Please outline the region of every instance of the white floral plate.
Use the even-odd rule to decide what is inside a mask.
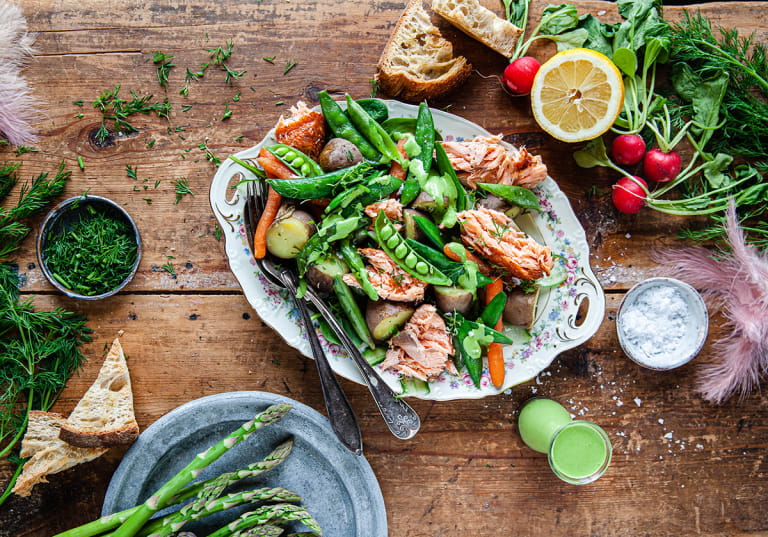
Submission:
[[[434,400],[471,399],[496,394],[533,378],[550,364],[559,353],[577,346],[589,339],[598,329],[603,319],[605,308],[605,296],[589,265],[589,252],[585,234],[565,195],[553,180],[549,177],[534,189],[542,208],[541,212],[533,212],[528,226],[523,225],[524,231],[550,247],[568,273],[567,280],[558,287],[541,293],[537,305],[537,313],[529,344],[505,346],[506,373],[503,387],[497,388],[492,384],[486,367],[483,371],[480,388],[476,388],[467,373],[455,376],[445,373],[430,383],[430,393],[420,397]],[[310,358],[310,347],[296,308],[286,292],[273,286],[259,273],[248,246],[243,225],[244,187],[230,188],[240,179],[254,176],[228,158],[220,166],[211,183],[210,194],[211,207],[224,233],[226,254],[232,271],[243,290],[246,298],[261,318],[281,335],[289,345]],[[435,125],[446,140],[470,139],[478,135],[489,136],[485,129],[458,116],[437,110],[432,110]],[[337,374],[362,384],[362,380],[353,362],[342,348],[325,340],[320,333],[321,341]],[[395,101],[386,101],[391,117],[416,117],[418,107]],[[272,129],[261,143],[235,155],[241,159],[255,159],[264,144],[276,143]],[[400,390],[398,376],[383,370],[382,376],[396,391]],[[589,303],[583,318],[578,318],[578,312],[585,299]]]

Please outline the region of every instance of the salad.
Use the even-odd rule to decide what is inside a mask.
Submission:
[[[295,261],[302,287],[311,286],[325,296],[326,302],[371,364],[399,374],[404,393],[428,393],[430,381],[447,372],[454,375],[466,371],[478,387],[486,359],[493,385],[502,386],[505,372],[503,345],[526,343],[540,289],[561,284],[567,275],[555,262],[551,250],[523,232],[515,222],[540,206],[531,189],[548,176],[540,157],[502,143],[500,136],[479,136],[471,140],[444,140],[435,128],[428,104],[420,104],[417,118],[390,117],[386,103],[377,99],[354,100],[346,95],[346,110],[325,91],[319,93],[321,111],[312,111],[301,101],[291,108],[290,118],[281,117],[275,128],[276,143],[261,148],[255,165],[229,157],[267,181],[270,190],[254,235],[253,254],[258,258],[268,255]],[[339,343],[333,331],[319,318],[320,329],[330,342]]]

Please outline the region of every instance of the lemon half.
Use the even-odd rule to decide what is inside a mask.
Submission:
[[[542,65],[534,80],[531,92],[531,101],[534,117],[541,128],[557,139],[566,142],[576,142],[594,139],[609,130],[621,112],[624,99],[624,86],[621,74],[611,60],[601,53],[588,49],[581,48],[566,50],[557,54]]]

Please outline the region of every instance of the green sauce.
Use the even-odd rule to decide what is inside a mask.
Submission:
[[[604,464],[608,455],[606,443],[596,426],[588,422],[577,421],[564,428],[557,434],[551,447],[550,460],[554,469],[568,477],[577,479],[586,477],[595,474]]]
[[[547,399],[539,398],[528,402],[521,411],[518,421],[518,427],[523,441],[532,449],[541,453],[547,453],[553,436],[558,429],[571,421],[570,415],[564,407],[555,401]]]

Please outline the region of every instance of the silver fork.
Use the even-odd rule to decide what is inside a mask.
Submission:
[[[372,396],[386,424],[394,436],[403,440],[411,438],[417,433],[420,427],[420,417],[402,398],[397,395],[370,365],[350,338],[334,315],[312,286],[308,284],[303,298],[312,303],[333,330],[344,347],[351,356]],[[264,195],[267,191],[266,183],[263,179],[259,179],[259,189],[252,188],[249,192],[253,198],[249,206],[259,209],[259,213],[264,210]],[[280,286],[279,271],[275,271],[274,265],[262,263],[266,278]],[[313,332],[311,323],[307,325],[308,331]],[[254,213],[249,217],[254,221]],[[246,208],[249,200],[246,199]]]
[[[258,265],[269,281],[288,290],[297,306],[308,335],[311,349],[317,369],[326,409],[332,429],[342,444],[357,455],[362,454],[362,443],[361,432],[354,412],[335,376],[313,327],[311,317],[305,302],[298,298],[298,279],[295,273],[284,265],[278,266],[268,255],[263,259],[255,259]],[[257,199],[251,181],[246,186],[247,193],[244,217],[244,222],[249,242],[249,248],[253,249],[254,213],[254,203]],[[262,204],[259,212],[264,209]]]

